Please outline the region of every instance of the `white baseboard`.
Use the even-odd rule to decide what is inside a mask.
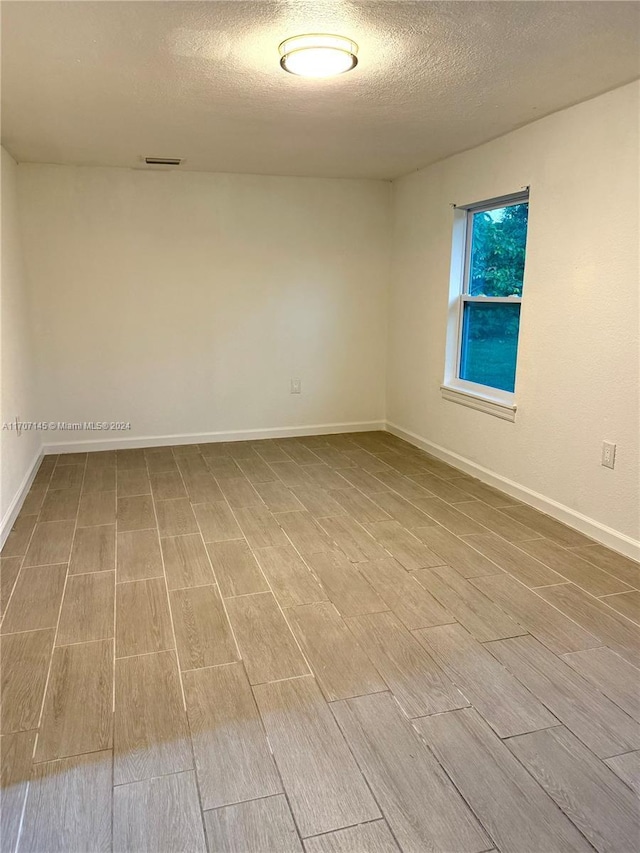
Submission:
[[[532,490],[494,472],[466,458],[422,438],[416,434],[388,421],[385,426],[387,431],[441,460],[531,506],[567,525],[611,549],[640,562],[640,542],[574,510],[569,507]]]
[[[37,472],[41,460],[43,456],[43,449],[41,448],[37,453],[19,488],[4,515],[0,524],[0,548],[2,548],[7,538],[16,519]]]
[[[384,421],[368,421],[288,427],[282,427],[235,431],[134,437],[76,441],[44,444],[43,448],[44,454],[61,454],[74,452],[93,451],[174,445],[198,444],[203,443],[264,439],[366,431],[384,431],[386,426]]]

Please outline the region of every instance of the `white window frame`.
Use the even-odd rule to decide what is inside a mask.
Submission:
[[[522,297],[490,297],[469,295],[468,288],[471,254],[472,220],[475,213],[529,201],[529,187],[516,192],[477,203],[454,206],[450,284],[444,378],[441,388],[442,397],[446,400],[482,411],[508,421],[515,421],[517,407],[515,393],[468,381],[460,378],[460,369],[464,308],[467,302],[486,303],[522,303]]]

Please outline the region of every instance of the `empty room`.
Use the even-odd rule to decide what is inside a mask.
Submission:
[[[390,0],[63,0],[1,0],[0,853],[636,853],[640,839],[640,8],[638,2],[445,2]]]

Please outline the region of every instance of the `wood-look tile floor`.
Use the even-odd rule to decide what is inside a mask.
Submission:
[[[568,850],[625,853],[639,849],[640,724],[640,566],[384,432],[46,456],[3,551],[1,566],[1,852],[52,853],[208,851],[212,853],[483,853],[563,853]]]

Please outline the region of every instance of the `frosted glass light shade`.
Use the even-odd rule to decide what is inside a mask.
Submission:
[[[350,39],[344,37],[326,34],[308,34],[294,37],[287,39],[280,44],[279,49],[281,56],[280,64],[283,69],[295,75],[316,78],[336,76],[352,69],[357,65],[357,57],[358,45]]]

